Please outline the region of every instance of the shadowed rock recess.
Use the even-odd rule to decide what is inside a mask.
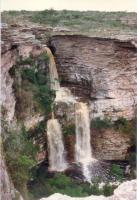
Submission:
[[[136,80],[137,74],[137,49],[135,43],[132,41],[122,41],[114,39],[92,38],[84,36],[77,35],[67,36],[58,36],[51,37],[50,46],[54,49],[55,53],[54,52],[57,67],[61,84],[68,87],[72,90],[73,94],[78,96],[90,102],[90,109],[92,117],[105,116],[109,116],[114,119],[124,115],[126,118],[131,119],[134,115],[134,107],[137,100],[137,84]]]

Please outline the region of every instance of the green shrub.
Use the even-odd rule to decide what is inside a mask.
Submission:
[[[49,179],[48,181],[48,185],[49,183],[51,187],[54,186],[58,188],[59,189],[63,189],[68,186],[71,185],[71,181],[72,183],[71,179],[63,174],[61,174],[57,173],[57,175],[56,173],[53,179]]]
[[[66,135],[74,135],[75,133],[75,124],[69,124],[65,126],[63,126],[63,134]]]
[[[132,122],[133,121],[130,121],[123,117],[120,117],[119,119],[115,121],[113,125],[114,129],[120,131],[124,133],[133,133],[134,129],[133,131],[134,128],[134,126]]]
[[[30,56],[24,59],[23,60],[21,56],[20,59],[17,63],[19,65],[33,65],[34,63],[34,59],[31,54]]]
[[[123,179],[124,175],[123,169],[121,169],[119,165],[115,164],[112,164],[110,171],[110,176],[114,176],[117,180],[121,181]]]
[[[114,189],[117,187],[109,184],[106,184],[103,188],[103,192],[104,196],[109,196],[113,195]]]
[[[43,70],[40,69],[36,66],[31,68],[26,68],[22,70],[22,75],[23,79],[26,79],[31,83],[30,86],[33,92],[34,96],[34,100],[36,100],[39,105],[39,108],[47,114],[52,111],[52,106],[55,96],[55,91],[54,91],[50,89],[47,77],[44,73]],[[41,58],[41,60],[44,55],[43,53],[40,58]]]
[[[113,129],[120,132],[125,133],[130,133],[132,137],[132,135],[134,135],[135,130],[134,130],[135,128],[134,127],[133,120],[130,120],[130,121],[123,117],[118,118],[117,120],[113,122],[109,119],[108,118],[100,119],[100,117],[98,117],[94,119],[91,122],[91,128],[100,129],[98,130],[111,128]]]
[[[91,121],[91,128],[100,129],[106,129],[112,127],[112,123],[110,119],[104,118],[105,119],[101,119],[98,117],[94,119]]]
[[[36,158],[36,154],[38,150],[38,147],[33,145],[31,139],[28,139],[28,134],[26,131],[24,126],[23,126],[19,128],[14,127],[8,128],[8,126],[4,124],[3,125],[3,132],[6,133],[6,137],[4,133],[3,141],[3,145],[5,158],[7,166],[11,176],[13,182],[15,186],[20,192],[25,192],[21,190],[27,185],[27,181],[28,181],[31,175],[30,170],[36,163],[35,158]]]
[[[18,64],[18,66],[14,66],[10,72],[13,77],[14,75],[14,82],[13,86],[14,88],[17,101],[16,105],[16,109],[17,119],[18,119],[22,120],[27,114],[28,113],[32,112],[38,113],[36,112],[41,112],[42,114],[47,115],[52,111],[52,107],[55,96],[55,91],[51,90],[49,85],[49,80],[47,74],[47,73],[43,67],[42,68],[43,64],[48,64],[48,55],[44,52],[37,57],[39,58],[33,58],[31,55],[28,59],[27,57],[24,61],[21,57],[20,59],[17,64]],[[30,65],[29,67],[21,66],[19,65],[23,65],[26,64]],[[28,109],[33,109],[32,111]]]
[[[38,138],[45,135],[45,128],[46,120],[41,120],[43,121],[38,122],[36,126],[34,127],[36,128],[31,129],[27,132],[30,132],[28,133],[30,137],[33,137]]]
[[[22,69],[22,70],[21,74],[22,72],[21,76],[22,74],[22,79],[26,79],[32,83],[33,84],[37,84],[36,73],[36,69],[34,68],[26,68]]]
[[[51,90],[48,86],[38,86],[37,89],[36,93],[34,95],[35,100],[38,102],[40,109],[41,107],[41,111],[42,111],[46,114],[50,113],[52,111],[53,107],[52,107],[55,96],[55,92]]]
[[[45,196],[45,197],[55,193],[60,193],[65,194],[72,197],[85,197],[91,195],[103,195],[108,196],[112,194],[114,189],[114,187],[107,184],[101,189],[99,189],[99,183],[96,182],[92,184],[94,185],[90,185],[87,183],[85,183],[74,180],[71,178],[67,176],[62,173],[58,173],[54,175],[50,178],[47,178],[49,177],[44,175],[46,174],[42,171],[36,178],[36,181],[33,183],[32,184],[30,188],[30,192],[34,195],[33,198],[36,199],[43,197],[41,196]]]

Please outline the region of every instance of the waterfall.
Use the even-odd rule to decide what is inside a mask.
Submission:
[[[51,50],[47,47],[45,47],[49,60],[49,69],[50,81],[50,85],[51,89],[56,91],[56,95],[55,102],[64,102],[68,103],[71,102],[75,102],[75,100],[71,93],[71,92],[68,88],[64,87],[60,87],[59,79],[57,70],[56,65],[53,54],[52,54]]]
[[[80,163],[84,177],[85,177],[86,181],[91,182],[91,163],[94,159],[92,155],[92,151],[90,141],[90,121],[88,108],[86,104],[85,103],[77,102],[75,105],[75,114],[76,132],[76,136],[75,153],[75,158],[76,162]]]
[[[67,168],[67,164],[65,158],[65,152],[63,142],[61,128],[60,124],[57,119],[49,119],[47,123],[47,133],[49,148],[49,169],[52,171],[63,171]]]
[[[64,171],[67,167],[67,163],[65,157],[65,151],[63,141],[62,133],[60,124],[58,120],[56,119],[54,119],[54,112],[52,112],[52,119],[48,120],[47,125],[47,134],[49,149],[49,169],[52,171]],[[61,95],[59,94],[63,94],[62,90],[60,86],[58,74],[55,61],[53,56],[52,53],[48,47],[46,47],[46,51],[49,58],[49,69],[50,81],[50,85],[51,89],[56,91],[56,99],[58,95],[58,99],[63,99]]]
[[[51,89],[55,90],[56,94],[55,103],[61,102],[70,103],[76,103],[75,105],[76,111],[75,110],[76,116],[76,137],[75,152],[75,156],[76,162],[80,163],[81,165],[83,174],[86,180],[86,181],[91,182],[91,161],[94,160],[92,154],[90,142],[90,125],[89,114],[87,106],[85,103],[80,103],[76,102],[76,99],[71,95],[71,91],[67,88],[63,87],[60,87],[58,75],[54,58],[50,49],[46,47],[46,49],[49,59],[49,71],[50,75]],[[47,133],[49,149],[49,169],[53,171],[61,171],[65,170],[68,166],[66,162],[65,156],[65,152],[63,142],[61,127],[57,119],[54,119],[54,113],[52,113],[52,119],[48,120],[47,125]]]
[[[56,104],[58,102],[64,102],[68,104],[71,103],[75,103],[76,101],[74,97],[75,96],[72,96],[71,92],[68,88],[64,87],[60,87],[60,89],[56,92],[56,96],[55,100]]]
[[[55,62],[54,57],[51,51],[48,47],[45,47],[49,60],[49,69],[50,81],[50,85],[51,89],[56,91],[60,89],[60,86],[58,74]]]

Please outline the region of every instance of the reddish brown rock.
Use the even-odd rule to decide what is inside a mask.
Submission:
[[[130,136],[128,133],[124,133],[113,129],[106,129],[102,130],[92,130],[91,135],[91,142],[94,154],[97,159],[104,160],[126,160],[128,156],[128,149],[131,145],[131,141]]]

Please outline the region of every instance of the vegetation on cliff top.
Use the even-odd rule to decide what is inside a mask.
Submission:
[[[4,11],[2,14],[2,21],[5,22],[13,24],[14,23],[19,23],[25,21],[25,20],[30,22],[53,27],[60,27],[69,28],[72,32],[76,31],[80,33],[85,33],[90,34],[97,33],[101,35],[104,31],[104,34],[112,31],[114,34],[115,30],[117,32],[129,32],[136,31],[137,29],[137,13],[115,12],[110,12],[88,11],[70,11],[66,10],[58,11],[51,9],[50,10],[36,11]]]

